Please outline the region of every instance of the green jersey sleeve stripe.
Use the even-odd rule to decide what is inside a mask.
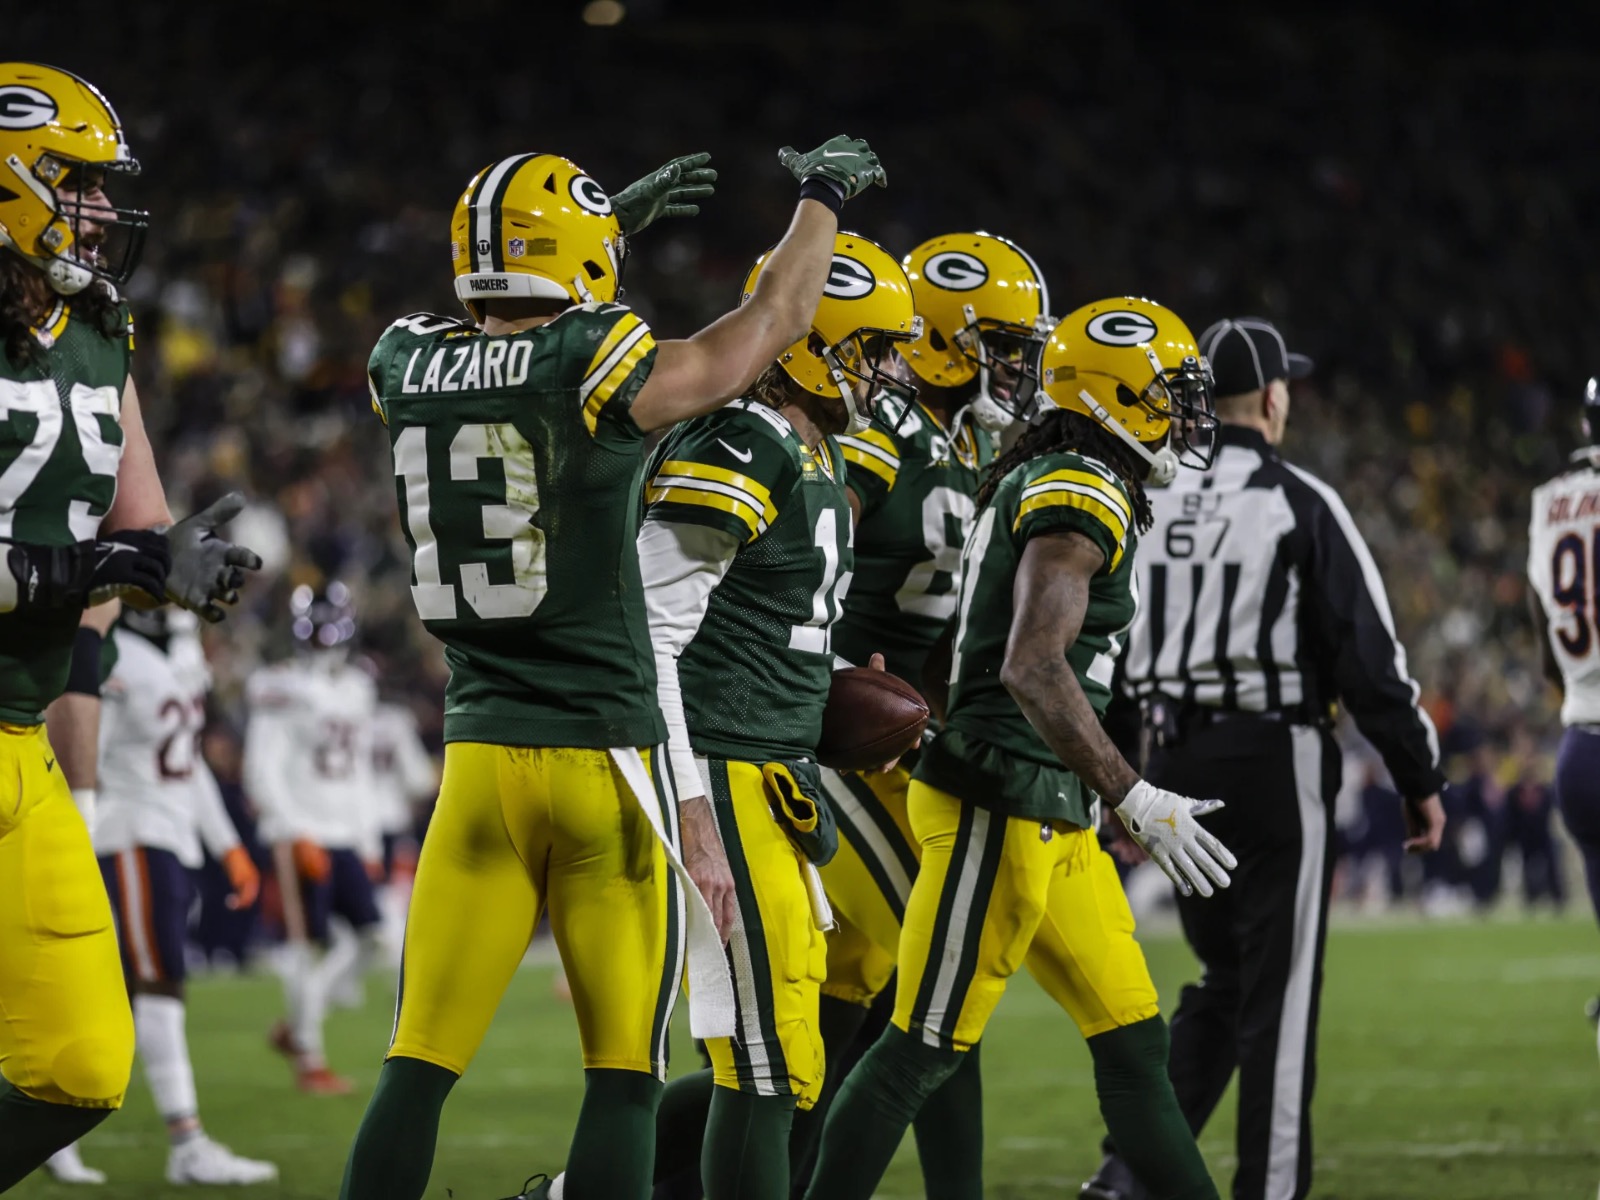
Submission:
[[[1125,525],[1133,520],[1131,506],[1120,490],[1113,485],[1102,481],[1092,474],[1083,471],[1067,469],[1053,472],[1034,481],[1024,488],[1022,496],[1025,500],[1043,490],[1059,485],[1069,485],[1085,494],[1093,494],[1122,515]]]
[[[704,521],[719,528],[728,528],[744,541],[750,541],[769,527],[761,509],[749,495],[718,483],[686,477],[658,475],[649,492],[648,500],[653,515],[657,505],[686,505],[726,514],[743,528],[732,529],[729,522],[720,520]]]

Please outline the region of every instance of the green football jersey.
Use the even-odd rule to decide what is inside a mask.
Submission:
[[[887,669],[920,689],[925,658],[954,613],[960,581],[960,554],[976,513],[974,498],[994,450],[989,436],[966,421],[958,422],[955,436],[924,406],[880,398],[879,407],[889,425],[899,424],[893,435],[877,427],[839,440],[848,465],[848,482],[861,504],[855,539],[855,574],[833,639],[836,652],[853,663],[864,666],[873,652],[884,653]]]
[[[1086,535],[1104,552],[1105,561],[1092,580],[1081,633],[1065,655],[1097,715],[1105,712],[1121,637],[1135,618],[1138,600],[1133,563],[1137,540],[1128,493],[1117,475],[1099,461],[1060,451],[1021,464],[1007,475],[979,517],[965,546],[947,721],[942,732],[924,751],[915,776],[970,803],[1012,816],[1088,825],[1093,795],[1060,761],[1024,715],[1000,679],[1013,616],[1013,586],[1024,548],[1032,537],[1069,531]]]
[[[813,453],[779,412],[754,401],[735,401],[723,410],[678,426],[653,453],[646,496],[649,520],[706,525],[734,535],[740,544],[733,562],[712,593],[699,630],[679,658],[679,676],[691,746],[703,755],[747,761],[814,757],[834,664],[830,634],[852,574],[852,540],[843,455],[836,440],[828,436]]]
[[[413,599],[425,627],[445,644],[451,675],[446,695],[445,739],[506,745],[599,748],[655,745],[664,741],[637,556],[637,499],[644,459],[644,437],[629,409],[655,361],[655,343],[646,324],[621,304],[587,304],[527,332],[493,336],[454,318],[420,314],[398,321],[381,336],[368,363],[374,406],[388,427],[402,521],[413,552]]]
[[[93,538],[114,500],[124,440],[120,419],[123,392],[129,376],[133,343],[132,326],[125,307],[118,309],[116,333],[110,334],[71,310],[71,304],[59,301],[35,334],[44,351],[24,367],[0,352],[0,540],[62,546]],[[80,611],[32,615],[0,614],[0,721],[30,726],[43,720],[43,709],[63,692],[67,679]]]

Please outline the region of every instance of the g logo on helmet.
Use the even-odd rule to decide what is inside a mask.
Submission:
[[[15,84],[0,87],[0,128],[17,130],[37,128],[45,125],[57,116],[58,107],[52,97],[44,92],[30,86]]]
[[[1130,347],[1151,341],[1157,335],[1157,326],[1151,318],[1139,312],[1121,310],[1098,314],[1088,324],[1086,330],[1088,336],[1094,341],[1111,346]]]
[[[570,184],[570,191],[575,201],[584,211],[600,216],[610,215],[613,210],[610,198],[595,180],[585,175],[575,175]]]
[[[956,251],[948,251],[933,255],[923,266],[923,277],[936,286],[946,290],[957,291],[975,290],[989,278],[988,268],[980,259],[968,253]]]
[[[824,295],[840,299],[854,300],[863,298],[875,290],[876,280],[869,268],[857,260],[844,255],[834,254],[829,275],[824,287]]]

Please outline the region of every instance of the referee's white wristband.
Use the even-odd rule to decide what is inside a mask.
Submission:
[[[90,787],[72,788],[72,797],[92,837],[94,831],[97,795],[97,789]]]

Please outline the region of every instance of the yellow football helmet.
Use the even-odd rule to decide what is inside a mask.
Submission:
[[[1170,310],[1143,298],[1118,297],[1087,304],[1062,319],[1051,333],[1042,355],[1042,393],[1052,406],[1091,417],[1131,447],[1149,466],[1148,480],[1159,486],[1172,482],[1180,464],[1203,469],[1211,464],[1215,426],[1210,369],[1189,328]]]
[[[456,204],[451,222],[451,248],[456,294],[476,320],[482,320],[481,302],[489,299],[524,298],[566,299],[573,304],[614,301],[618,296],[626,243],[607,192],[577,165],[555,154],[515,154],[483,169],[473,178]]]
[[[100,187],[104,173],[138,174],[139,166],[124,137],[121,122],[105,97],[92,85],[68,72],[40,64],[9,62],[0,65],[0,242],[45,273],[55,291],[66,296],[82,291],[98,277],[118,286],[126,283],[138,265],[149,223],[147,211],[112,207],[100,195],[92,205],[85,198]],[[94,239],[81,238],[84,220],[100,228]]]
[[[1048,290],[1037,264],[1014,242],[985,232],[946,234],[921,243],[903,261],[924,327],[922,337],[899,349],[918,378],[938,387],[957,387],[978,378],[979,386],[971,405],[974,419],[991,432],[1000,430],[1030,409],[1038,382],[1038,356],[1051,327]],[[1008,387],[994,388],[994,365],[1001,365],[1014,379]]]
[[[841,232],[836,235],[832,265],[808,335],[783,352],[777,362],[785,374],[807,392],[824,395],[835,389],[843,400],[850,418],[847,432],[859,434],[869,426],[872,414],[858,406],[851,380],[863,380],[875,387],[874,397],[885,391],[909,400],[910,390],[892,363],[893,347],[919,338],[923,324],[915,311],[910,283],[900,264],[879,244],[858,234]],[[769,255],[763,254],[751,268],[743,288],[741,303],[749,300]]]

